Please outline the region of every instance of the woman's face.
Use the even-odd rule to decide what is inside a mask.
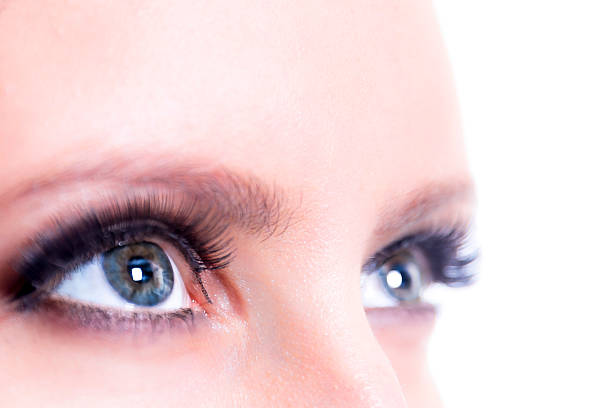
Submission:
[[[419,280],[443,280],[439,255],[453,243],[449,236],[469,223],[470,187],[446,57],[430,5],[427,0],[327,2],[239,1],[123,2],[18,1],[0,1],[0,288],[4,296],[0,310],[0,378],[3,405],[12,406],[340,406],[355,407],[438,406],[439,402],[426,369],[425,347],[436,313],[409,295]],[[163,296],[171,278],[176,304]],[[400,268],[408,265],[398,281],[386,272]]]

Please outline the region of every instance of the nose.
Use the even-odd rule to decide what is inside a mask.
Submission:
[[[311,351],[309,356],[302,359],[303,366],[314,363],[317,367],[314,372],[312,385],[320,394],[319,400],[326,406],[342,406],[359,408],[388,407],[407,407],[398,379],[387,357],[367,326],[367,321],[365,327],[354,326],[337,329],[333,335],[314,336],[309,339]]]
[[[285,303],[284,307],[279,309],[272,329],[260,343],[270,358],[263,358],[273,365],[266,370],[266,375],[276,396],[284,399],[288,406],[296,406],[371,408],[375,407],[398,408],[407,406],[400,384],[389,360],[373,334],[359,301],[355,303],[318,305],[316,301],[309,305]],[[262,355],[259,349],[260,362]]]

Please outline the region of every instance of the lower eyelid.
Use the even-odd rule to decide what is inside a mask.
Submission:
[[[432,326],[438,311],[434,305],[424,302],[413,302],[415,303],[390,307],[368,308],[364,310],[372,328],[403,326],[412,326],[416,327],[421,326]]]
[[[206,326],[210,323],[205,311],[191,308],[184,308],[171,312],[126,311],[118,309],[101,307],[50,297],[46,297],[36,304],[29,316],[37,320],[37,324],[47,327],[53,330],[61,329],[85,329],[99,332],[120,333],[129,332],[146,335],[163,333],[167,331],[192,333],[197,327]]]

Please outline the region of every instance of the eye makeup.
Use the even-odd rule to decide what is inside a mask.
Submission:
[[[17,310],[43,313],[56,321],[102,330],[154,330],[189,325],[208,316],[205,304],[212,304],[212,299],[202,278],[204,273],[228,267],[233,256],[232,243],[229,231],[232,216],[228,214],[223,204],[212,199],[208,201],[185,192],[141,187],[128,193],[105,193],[95,200],[96,205],[74,205],[52,216],[46,227],[21,244],[18,255],[9,263],[17,278],[4,295]],[[97,305],[71,301],[54,295],[54,290],[79,267],[101,254],[116,248],[152,241],[168,243],[183,260],[193,286],[199,289],[204,308],[182,308],[174,310],[159,310],[149,309],[125,310],[101,307]],[[427,264],[428,282],[437,282],[452,286],[462,286],[470,283],[475,275],[473,264],[477,253],[465,253],[469,240],[468,228],[448,227],[420,230],[389,244],[371,257],[363,267],[363,273],[372,273],[385,262],[403,252],[418,251]]]
[[[396,241],[383,248],[367,261],[363,268],[367,272],[373,272],[389,259],[404,251],[416,250],[422,253],[426,263],[428,271],[431,275],[432,282],[441,283],[453,287],[465,286],[471,284],[476,276],[475,262],[478,257],[478,251],[472,247],[469,227],[447,227],[429,230],[425,230],[411,234]]]
[[[53,298],[48,298],[41,301],[33,311],[41,312],[40,318],[56,326],[64,326],[68,328],[78,327],[108,332],[143,333],[151,334],[160,333],[167,330],[177,330],[191,331],[197,326],[205,322],[207,315],[206,311],[189,308],[182,308],[172,311],[155,312],[147,311],[127,311],[119,309],[100,307],[77,302],[66,301]]]
[[[28,240],[11,263],[18,280],[11,286],[13,290],[5,295],[11,298],[11,304],[21,311],[34,311],[43,309],[57,317],[62,315],[64,321],[72,320],[75,324],[100,329],[114,327],[149,327],[171,326],[167,323],[175,318],[184,323],[193,322],[195,316],[202,317],[207,314],[201,309],[197,314],[189,308],[160,312],[153,310],[124,311],[101,308],[91,305],[59,299],[53,295],[53,289],[80,266],[98,255],[111,249],[154,239],[167,243],[174,248],[188,266],[191,279],[200,290],[205,303],[213,303],[202,278],[203,272],[226,268],[232,257],[231,242],[227,233],[228,224],[220,211],[187,194],[154,190],[140,190],[123,197],[111,195],[104,196],[96,207],[72,207],[70,216],[57,214],[53,217],[49,227]]]

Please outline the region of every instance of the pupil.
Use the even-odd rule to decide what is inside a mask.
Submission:
[[[410,275],[406,269],[403,265],[395,265],[393,269],[388,273],[387,277],[387,281],[390,287],[394,289],[409,289],[412,285],[412,279]]]
[[[131,258],[128,262],[127,267],[129,275],[131,276],[133,281],[138,283],[143,284],[147,282],[152,279],[154,274],[153,267],[150,261],[140,256],[136,256]]]

